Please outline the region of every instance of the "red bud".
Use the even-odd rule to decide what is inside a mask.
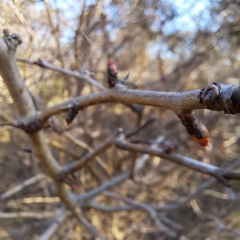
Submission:
[[[108,65],[108,69],[107,70],[109,75],[115,74],[117,72],[117,68],[116,65],[113,60],[109,60]]]
[[[113,60],[109,60],[107,67],[108,79],[108,84],[110,88],[116,87],[115,86],[118,82],[118,71],[116,65]]]

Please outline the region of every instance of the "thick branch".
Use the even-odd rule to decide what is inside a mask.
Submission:
[[[0,38],[0,73],[10,93],[18,111],[20,115],[25,117],[29,117],[35,114],[35,108],[32,100],[29,96],[29,92],[22,79],[15,60],[15,53],[18,46],[20,42],[14,39],[14,36],[19,36],[15,34],[10,35],[6,29],[4,38]]]
[[[163,92],[143,90],[135,90],[126,88],[120,84],[116,85],[114,89],[110,89],[80,97],[74,98],[48,108],[40,114],[39,119],[41,121],[46,121],[51,116],[73,108],[79,110],[90,106],[108,102],[115,102],[136,104],[154,106],[169,109],[175,112],[179,116],[197,109],[207,109],[215,111],[223,111],[226,113],[234,114],[240,112],[240,108],[238,107],[240,99],[239,86],[235,85],[229,85],[217,83],[213,83],[206,86],[205,88],[188,92]]]
[[[181,112],[190,111],[194,109],[203,109],[205,108],[203,104],[199,103],[199,97],[201,90],[197,90],[189,92],[178,93],[168,92],[163,92],[143,90],[139,90],[127,89],[119,84],[113,89],[106,90],[99,92],[71,99],[61,103],[48,108],[39,115],[39,121],[45,121],[53,115],[58,114],[64,111],[67,111],[73,108],[80,110],[89,106],[110,102],[130,103],[134,104],[147,105],[151,106],[160,107],[172,110],[180,115]]]
[[[4,31],[4,37],[0,39],[0,73],[8,89],[16,107],[20,115],[25,118],[27,122],[32,118],[36,117],[37,115],[32,98],[21,76],[18,68],[16,64],[15,55],[16,50],[18,45],[21,43],[20,38],[17,34],[10,35],[8,31]],[[57,194],[67,207],[76,216],[78,216],[78,209],[75,202],[74,202],[70,193],[66,189],[63,183],[59,183],[57,180],[58,173],[61,171],[61,167],[58,163],[54,158],[51,152],[44,139],[43,133],[39,131],[28,135],[31,144],[35,154],[38,159],[47,171],[52,178]]]

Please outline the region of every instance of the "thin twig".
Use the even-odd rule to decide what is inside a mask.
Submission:
[[[62,177],[66,176],[66,174],[72,173],[79,170],[87,164],[91,162],[94,158],[107,149],[112,146],[114,137],[116,136],[116,132],[106,139],[94,149],[92,149],[84,143],[83,147],[89,151],[84,157],[79,160],[72,163],[65,165],[62,169],[61,177],[62,175]],[[140,131],[145,128],[150,124],[152,124],[155,119],[148,119],[143,125],[136,129],[126,134],[127,137],[129,137],[133,135],[138,133]],[[72,140],[77,144],[79,140],[74,138],[68,134],[67,137]],[[82,144],[81,140],[80,143]]]
[[[61,174],[62,176],[66,176],[66,174],[72,173],[79,170],[91,161],[97,156],[104,151],[109,148],[112,144],[115,133],[114,135],[109,137],[104,141],[100,144],[94,149],[88,153],[82,158],[79,160],[64,166],[62,169],[62,173]]]
[[[53,222],[44,232],[44,233],[39,236],[36,240],[46,240],[50,239],[60,226],[66,218],[67,216],[67,211],[64,209],[63,208],[57,217]]]
[[[0,126],[6,126],[19,127],[18,124],[14,123],[16,122],[12,122],[6,121],[8,122],[0,122]]]
[[[203,190],[207,188],[213,184],[217,181],[217,179],[213,177],[211,177],[205,181],[201,184],[188,195],[186,197],[185,196],[181,202],[174,203],[170,204],[158,205],[154,205],[154,207],[155,209],[160,211],[163,210],[175,210],[185,205],[192,199],[202,192]],[[240,165],[240,159],[238,159],[225,168],[227,170],[235,169],[236,167]]]
[[[73,169],[68,173],[73,172],[79,170],[89,162],[93,159],[96,158],[96,160],[101,167],[103,169],[107,176],[110,176],[110,173],[106,165],[98,155],[102,152],[106,150],[111,145],[108,140],[108,139],[101,144],[100,145],[101,150],[97,149],[100,147],[98,145],[96,149],[93,149],[89,146],[80,140],[75,138],[75,137],[70,134],[66,132],[62,133],[70,140],[76,144],[76,145],[81,147],[88,151],[89,153],[86,154],[83,158],[78,161],[76,161],[70,165],[76,166],[74,171]],[[113,136],[112,138],[109,139],[113,139]],[[64,167],[63,170],[64,172]],[[77,166],[79,167],[76,167]]]
[[[141,131],[145,128],[154,123],[156,120],[155,118],[151,118],[147,120],[144,124],[133,130],[126,133],[125,136],[127,138],[131,137],[131,136],[135,135]]]
[[[71,76],[83,81],[85,81],[94,86],[100,90],[102,90],[106,89],[105,87],[98,82],[96,81],[92,78],[84,74],[59,67],[51,64],[47,62],[40,59],[37,61],[30,61],[22,59],[17,59],[17,61],[33,65],[37,65],[37,66],[53,70],[54,71],[59,72],[63,74]]]
[[[34,218],[38,219],[53,218],[57,216],[58,212],[59,211],[54,211],[50,212],[40,212],[42,213],[34,212],[14,212],[8,213],[0,212],[0,218],[8,219],[17,218]]]
[[[229,186],[228,180],[240,180],[240,171],[232,170],[227,170],[208,164],[177,154],[173,153],[166,153],[161,149],[156,147],[154,148],[148,147],[146,146],[129,143],[118,138],[115,140],[115,144],[118,148],[130,151],[134,151],[144,153],[146,153],[153,156],[158,156],[164,158],[173,162],[179,164],[188,168],[208,175],[214,177],[226,186]]]
[[[104,240],[106,239],[102,236],[101,235],[93,225],[82,215],[82,212],[79,217],[80,222],[88,228],[88,229],[93,235],[94,236],[100,239],[100,240]]]
[[[98,187],[94,189],[89,191],[89,192],[79,195],[76,197],[76,201],[77,201],[82,204],[86,201],[94,197],[107,189],[112,187],[122,182],[130,177],[131,173],[130,172],[126,172],[124,173],[123,173],[119,176],[113,178],[105,182],[101,185]],[[142,166],[142,165],[134,168],[134,171],[138,171]],[[159,140],[160,142],[160,139]],[[64,170],[64,167],[63,168]]]
[[[130,177],[130,173],[128,172],[126,172],[116,177],[114,177],[109,180],[105,182],[101,185],[100,186],[93,189],[83,194],[76,196],[76,202],[77,200],[80,204],[80,205],[92,198],[101,193],[107,189],[108,189],[115,186],[120,183],[126,180]]]
[[[124,204],[126,205],[114,205],[116,206],[105,205],[99,204],[93,200],[92,201],[86,202],[87,203],[83,205],[82,208],[92,208],[96,209],[100,211],[111,213],[113,212],[124,211],[130,211],[138,209],[136,206],[130,205]]]
[[[93,43],[91,41],[86,34],[84,32],[79,24],[78,23],[78,27],[83,36],[84,36],[90,45]]]
[[[135,200],[116,194],[117,193],[104,192],[103,195],[109,197],[120,200],[122,200],[131,205],[133,205],[139,208],[140,209],[145,211],[149,214],[151,218],[155,223],[158,229],[160,229],[167,235],[171,237],[176,237],[176,233],[168,228],[168,227],[164,225],[158,217],[158,215],[154,208],[151,206],[145,203],[135,201]]]
[[[10,190],[0,195],[0,199],[2,200],[22,190],[26,187],[46,177],[44,174],[40,173],[35,176],[31,178],[24,181],[24,182]]]

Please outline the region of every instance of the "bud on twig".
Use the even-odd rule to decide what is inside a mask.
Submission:
[[[118,71],[116,65],[113,60],[109,60],[107,68],[108,78],[108,83],[110,88],[116,87],[115,86],[118,82]]]
[[[66,120],[67,125],[71,125],[70,124],[74,119],[78,113],[78,110],[77,110],[73,108],[74,109],[70,109],[70,111],[68,113],[65,122]]]
[[[73,99],[71,104],[71,108],[68,113],[65,122],[66,120],[67,125],[71,125],[69,124],[74,120],[77,115],[79,111],[79,109],[77,109],[76,102],[76,101],[77,100]]]
[[[180,116],[179,117],[181,120],[191,138],[200,145],[204,147],[210,146],[209,145],[209,133],[205,125],[203,124],[198,120],[197,119],[194,113],[195,112],[189,112],[191,113],[183,114]]]

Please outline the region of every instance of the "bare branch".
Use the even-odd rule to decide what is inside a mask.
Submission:
[[[60,202],[60,198],[58,197],[28,197],[26,198],[25,198],[17,200],[12,200],[7,202],[6,205],[8,207],[16,207],[18,203],[19,204],[34,204],[38,203],[51,204],[58,203]]]
[[[5,122],[0,122],[0,126],[10,126],[19,128],[19,125],[14,122],[10,122],[9,121]]]
[[[168,210],[172,211],[177,209],[185,205],[192,199],[202,192],[205,189],[209,187],[217,181],[217,179],[213,177],[211,177],[205,181],[201,184],[195,189],[191,192],[185,197],[181,197],[182,199],[182,201],[174,203],[169,204],[157,205],[153,205],[153,208],[158,211]],[[240,163],[240,159],[237,159],[237,160],[230,164],[226,169],[227,170],[235,169]]]
[[[94,149],[88,153],[82,158],[79,160],[64,166],[62,169],[62,172],[60,173],[61,179],[65,177],[67,174],[72,173],[79,170],[87,164],[97,156],[104,151],[109,148],[112,144],[115,133],[114,136],[111,136],[109,137],[104,141],[100,144]]]
[[[106,239],[101,236],[101,235],[93,225],[82,215],[82,212],[79,217],[79,221],[88,228],[88,229],[93,235],[94,236],[101,240],[102,240]]]
[[[130,151],[134,151],[144,153],[146,153],[153,156],[158,156],[166,159],[191,169],[214,177],[224,184],[224,185],[229,186],[228,180],[240,180],[240,171],[230,170],[223,169],[209,164],[203,163],[193,159],[176,154],[173,153],[169,154],[165,153],[162,149],[158,148],[153,148],[141,145],[138,145],[130,143],[125,142],[124,140],[116,139],[115,142],[116,147],[126,150]]]
[[[239,230],[235,230],[233,229],[229,226],[227,226],[223,223],[216,217],[213,217],[213,220],[216,226],[219,230],[221,232],[228,232],[232,233],[237,237],[239,238],[240,236],[240,232]]]
[[[116,194],[117,193],[104,192],[103,195],[120,200],[122,200],[131,205],[133,205],[137,207],[142,210],[146,211],[150,216],[151,218],[155,223],[158,229],[160,229],[167,235],[171,237],[176,237],[176,233],[174,232],[164,225],[158,217],[158,215],[154,208],[149,205],[145,203],[141,203],[129,198]]]
[[[162,92],[143,90],[139,90],[127,89],[118,85],[113,89],[105,90],[103,91],[71,99],[61,103],[48,108],[39,115],[39,120],[44,121],[53,115],[58,114],[64,111],[67,111],[74,107],[80,110],[89,106],[95,105],[108,102],[115,102],[128,103],[160,107],[172,110],[178,113],[182,111],[189,111],[195,109],[204,109],[204,105],[200,103],[199,97],[201,90],[196,90],[191,92],[177,93],[166,92]]]
[[[175,68],[171,73],[167,75],[163,75],[160,80],[160,81],[167,82],[181,81],[179,80],[183,78],[183,77],[187,77],[192,71],[198,67],[203,63],[207,56],[207,53],[205,52],[197,52],[189,59],[188,59],[182,63],[181,63],[175,67]]]
[[[67,215],[67,213],[65,209],[63,209],[59,214],[57,217],[49,227],[49,228],[45,230],[43,234],[36,239],[39,240],[47,240],[51,238],[52,236],[57,230],[64,221],[66,219]]]
[[[109,213],[123,211],[129,211],[142,209],[137,205],[132,204],[116,205],[115,206],[105,205],[99,204],[93,200],[84,205],[83,208],[93,208],[99,211],[107,212]],[[159,218],[163,220],[162,221],[176,229],[180,231],[184,227],[178,223],[177,223],[166,217],[162,215],[159,215]],[[148,205],[156,211],[157,209],[158,211],[157,205]]]
[[[109,180],[105,182],[101,185],[100,186],[93,189],[83,194],[76,196],[76,201],[77,201],[81,204],[85,201],[86,201],[92,198],[101,193],[107,189],[108,189],[115,186],[116,185],[126,180],[130,177],[130,173],[129,172],[125,172],[120,175]]]
[[[110,147],[112,146],[114,138],[116,135],[116,133],[114,133],[100,144],[94,149],[92,149],[90,148],[91,151],[84,156],[84,157],[79,160],[72,163],[66,165],[62,167],[62,171],[59,176],[59,178],[63,180],[66,175],[70,173],[72,173],[79,170],[87,164],[89,163],[101,153],[105,151]],[[154,121],[156,120],[154,119],[149,119],[142,125],[136,129],[126,134],[126,137],[130,137],[135,134],[136,134],[140,131],[145,128]],[[68,134],[70,139],[74,138]],[[76,139],[74,139],[74,141],[79,141]],[[86,149],[89,150],[89,147]]]
[[[47,68],[45,69],[50,69],[57,72],[70,76],[74,77],[80,80],[85,81],[93,86],[95,86],[97,89],[102,90],[106,89],[105,87],[92,78],[84,74],[59,67],[58,67],[40,59],[37,61],[30,61],[22,59],[17,59],[17,61],[22,62],[29,64],[36,65],[40,67]]]
[[[49,218],[53,218],[57,216],[58,212],[55,211],[51,212],[43,212],[39,213],[35,212],[21,212],[13,213],[15,212],[7,213],[0,212],[0,218],[8,219],[17,218],[33,218],[40,219]]]
[[[144,129],[145,128],[154,123],[156,120],[155,118],[151,118],[147,120],[144,124],[133,130],[128,132],[128,133],[125,134],[125,137],[128,138],[138,133]]]
[[[37,116],[36,110],[31,96],[21,76],[15,60],[15,55],[17,47],[21,42],[21,38],[16,34],[10,35],[8,31],[4,30],[4,37],[0,39],[0,73],[9,91],[15,105],[20,115],[28,120]],[[57,194],[68,209],[72,212],[75,217],[77,217],[79,209],[78,208],[73,200],[72,195],[66,188],[63,183],[59,182],[57,179],[58,173],[61,172],[61,167],[52,154],[49,148],[46,143],[42,132],[38,131],[30,134],[28,134],[29,139],[33,149],[36,156],[53,180],[53,183]]]
[[[84,36],[89,43],[90,44],[92,44],[91,40],[90,40],[86,34],[84,32],[79,24],[78,23],[78,27],[83,36]]]
[[[26,187],[36,182],[37,181],[42,179],[46,177],[44,174],[40,173],[35,176],[31,178],[24,181],[24,182],[10,190],[0,195],[0,199],[2,200],[20,191]]]
[[[107,189],[112,187],[116,185],[129,178],[131,174],[129,173],[131,172],[127,172],[125,173],[124,173],[119,176],[113,178],[108,181],[104,182],[103,184],[96,188],[88,192],[77,196],[76,199],[80,204],[80,206],[84,202],[92,198],[101,193]],[[168,209],[169,207],[169,206],[160,206],[156,205],[159,207],[163,210],[164,209]],[[135,167],[134,171],[138,171],[137,170],[142,167],[141,166]],[[70,166],[69,164],[69,170],[70,168],[71,164]],[[66,167],[67,170],[68,166],[68,165]],[[172,208],[172,206],[170,206],[170,208]],[[161,140],[162,138],[158,139]],[[151,155],[153,154],[148,154]],[[63,168],[64,170],[64,167]]]
[[[21,23],[25,28],[26,30],[32,38],[37,38],[39,39],[38,35],[35,32],[29,25],[28,23],[24,17],[24,16],[21,10],[17,7],[15,2],[8,2],[9,5],[12,10],[17,18],[18,18]]]
[[[146,162],[149,158],[150,157],[149,154],[142,154],[138,159],[136,162],[135,166],[134,167],[134,171],[136,172],[140,169],[142,169],[145,165]],[[159,143],[161,143],[164,139],[165,138],[161,135],[159,136],[155,139],[154,143],[151,144],[151,147],[157,147]]]
[[[78,146],[82,147],[83,148],[89,152],[83,158],[78,161],[77,161],[64,167],[63,168],[63,170],[61,174],[65,171],[64,169],[68,167],[67,166],[71,165],[71,166],[75,166],[74,169],[71,167],[72,168],[71,172],[70,170],[65,170],[68,172],[66,172],[64,174],[70,173],[79,170],[89,162],[93,159],[96,158],[96,160],[99,164],[106,174],[108,176],[110,176],[110,173],[106,165],[101,159],[98,155],[102,152],[104,151],[111,146],[111,144],[107,144],[108,141],[106,140],[95,149],[93,149],[89,146],[80,140],[75,138],[75,137],[70,134],[66,132],[64,132],[64,136],[65,136],[74,143]],[[106,141],[106,146],[102,146]],[[98,148],[100,147],[101,149],[99,150]],[[94,151],[98,150],[97,151],[97,152]]]
[[[94,208],[100,211],[107,212],[112,213],[110,212],[123,211],[130,211],[135,209],[139,209],[136,206],[128,205],[127,204],[123,205],[110,206],[108,205],[101,205],[96,202],[92,200],[93,201],[87,202],[81,207],[84,208]]]
[[[223,111],[226,113],[234,114],[240,112],[238,108],[238,101],[240,101],[240,94],[238,93],[240,89],[238,85],[229,85],[217,83],[213,83],[206,86],[205,88],[188,92],[162,92],[143,90],[126,89],[122,84],[118,84],[112,89],[107,90],[71,99],[56,105],[48,108],[40,114],[38,119],[41,121],[46,121],[51,116],[73,108],[79,110],[94,105],[109,102],[118,102],[128,104],[136,104],[154,106],[169,109],[175,112],[179,117],[196,109],[207,109],[215,111]]]

